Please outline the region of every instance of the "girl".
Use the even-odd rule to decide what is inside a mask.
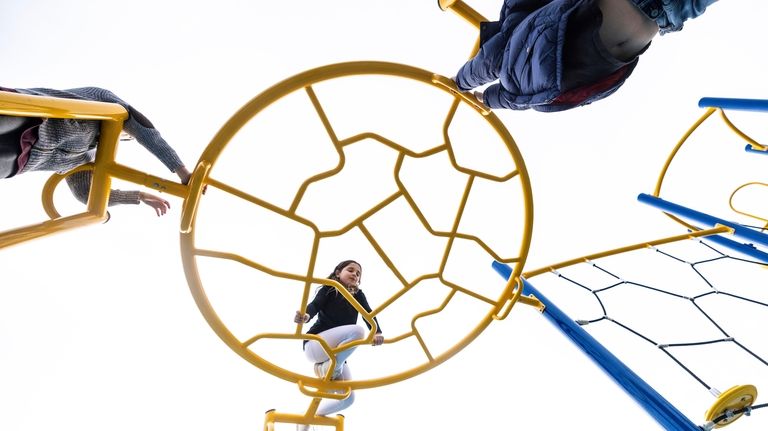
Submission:
[[[359,313],[354,308],[333,286],[323,285],[317,291],[315,297],[307,307],[306,314],[296,310],[294,321],[298,323],[307,323],[317,315],[317,320],[306,333],[319,335],[332,348],[365,338],[365,331],[363,327],[356,324]],[[371,309],[363,292],[359,288],[362,270],[360,264],[352,260],[345,260],[337,265],[328,278],[339,282],[368,313]],[[314,363],[314,373],[320,378],[325,376],[331,363],[327,353],[317,340],[305,340],[303,346],[306,357]],[[357,347],[351,347],[336,354],[336,365],[333,371],[332,380],[351,380],[351,375],[347,360]],[[340,411],[350,406],[354,400],[353,392],[345,400],[323,400],[315,414],[323,416]],[[376,318],[377,332],[372,342],[376,347],[385,341]],[[304,425],[298,425],[299,430],[309,429]],[[370,330],[371,326],[366,320],[366,324]]]

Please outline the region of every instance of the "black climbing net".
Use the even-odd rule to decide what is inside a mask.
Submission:
[[[701,423],[703,414],[720,393],[736,385],[749,384],[757,386],[759,402],[760,389],[768,390],[768,342],[762,333],[768,322],[768,266],[763,262],[730,254],[705,238],[687,240],[601,258],[562,268],[536,277],[532,282],[546,296],[696,423]],[[741,414],[749,415],[753,410],[768,406],[756,402],[750,407],[725,413],[712,421],[716,423],[729,416]],[[753,424],[739,427],[743,429],[755,429]]]

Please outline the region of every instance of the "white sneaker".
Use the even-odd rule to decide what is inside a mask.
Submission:
[[[314,366],[314,372],[317,377],[321,379],[325,377],[329,367],[332,361],[328,360],[327,361],[315,363]],[[340,377],[341,373],[334,370],[331,380],[335,380]]]
[[[318,362],[314,364],[314,371],[315,375],[319,378],[323,378],[325,375],[328,367],[330,363],[330,361],[326,361],[324,362]]]
[[[304,424],[297,424],[296,427],[297,431],[314,431],[314,427]]]

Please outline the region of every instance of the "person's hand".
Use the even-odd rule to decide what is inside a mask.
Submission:
[[[187,185],[189,182],[191,178],[191,173],[184,165],[176,170],[176,174],[177,174],[182,184]],[[202,190],[202,194],[205,194],[207,190],[207,185],[204,185]]]
[[[191,174],[190,172],[184,165],[176,170],[176,174],[177,174],[182,184],[186,185],[190,182]]]
[[[483,98],[483,92],[481,91],[474,91],[473,93],[475,97],[481,104],[484,103]]]
[[[158,216],[164,215],[170,207],[169,202],[157,196],[147,193],[143,192],[139,192],[139,200],[144,203],[153,208]]]
[[[294,322],[297,323],[307,323],[310,319],[310,318],[309,314],[304,313],[300,313],[302,312],[297,310],[294,318]]]
[[[384,337],[381,333],[377,333],[374,337],[373,340],[373,344],[374,346],[378,346],[384,343]]]

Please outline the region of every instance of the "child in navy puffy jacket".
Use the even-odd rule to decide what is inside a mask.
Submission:
[[[467,91],[498,80],[482,92],[475,91],[476,98],[491,108],[532,109],[549,112],[566,110],[602,99],[616,91],[632,72],[640,56],[649,46],[655,35],[680,30],[686,20],[697,17],[711,4],[718,0],[504,0],[499,21],[481,23],[480,34],[481,43],[479,52],[461,67],[454,79],[459,89]]]

